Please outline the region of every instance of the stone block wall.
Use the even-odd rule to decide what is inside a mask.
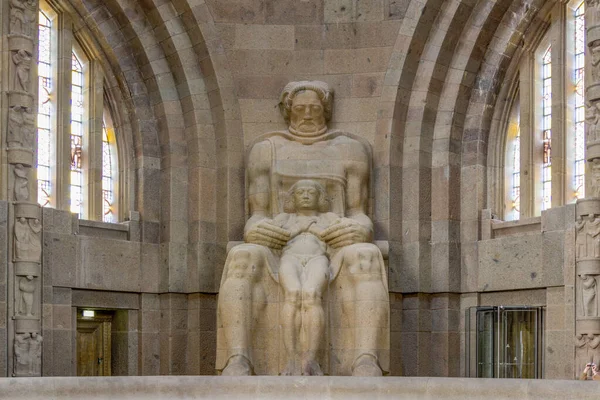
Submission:
[[[553,379],[573,379],[575,375],[573,338],[575,334],[574,288],[575,270],[575,224],[574,204],[543,211],[541,218],[534,218],[528,221],[504,222],[483,218],[481,228],[485,239],[476,243],[477,249],[478,268],[474,275],[472,291],[461,294],[458,315],[460,322],[459,333],[462,359],[460,363],[461,375],[469,375],[466,366],[468,347],[465,341],[471,340],[471,347],[475,344],[475,333],[466,334],[466,314],[471,307],[482,306],[543,306],[543,312],[543,354],[544,364],[543,377]],[[471,357],[471,368],[476,360]],[[472,308],[471,319],[475,315]]]

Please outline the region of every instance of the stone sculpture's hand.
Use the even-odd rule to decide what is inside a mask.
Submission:
[[[343,218],[336,221],[321,233],[321,239],[333,248],[339,248],[354,244],[367,242],[369,237],[369,231],[356,221],[348,218]]]
[[[244,237],[245,242],[261,245],[277,250],[282,249],[287,243],[291,236],[290,232],[273,224],[268,220],[263,220],[245,232]]]

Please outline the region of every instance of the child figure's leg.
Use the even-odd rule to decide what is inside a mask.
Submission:
[[[301,286],[300,277],[302,270],[302,266],[299,260],[295,257],[290,255],[284,254],[281,259],[279,273],[279,281],[283,288],[285,298],[282,310],[281,322],[283,326],[283,337],[287,360],[285,370],[280,374],[285,375],[293,375],[301,324],[300,308],[302,303],[301,300]]]
[[[306,279],[302,285],[302,326],[305,331],[307,339],[307,349],[303,356],[302,367],[303,375],[324,375],[320,367],[316,360],[317,358],[317,351],[322,347],[322,343],[325,338],[324,332],[325,326],[325,318],[322,300],[323,293],[329,280],[329,262],[328,258],[324,256],[312,258],[305,266],[305,275]]]

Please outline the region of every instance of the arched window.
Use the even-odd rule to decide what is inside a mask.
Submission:
[[[517,71],[518,89],[511,110],[504,115],[509,120],[505,125],[506,144],[504,154],[504,219],[511,220],[536,216],[552,207],[571,203],[584,196],[585,169],[584,148],[584,134],[585,112],[583,90],[584,64],[584,0],[573,0],[565,4],[559,1],[547,11],[547,19],[540,25],[532,25],[531,31],[525,33]]]
[[[507,130],[506,157],[506,172],[505,185],[508,189],[506,193],[505,203],[506,205],[505,214],[507,220],[518,220],[520,215],[520,137],[520,130],[518,92],[513,101],[510,114],[510,118]]]
[[[541,92],[541,122],[542,144],[542,155],[541,210],[545,210],[551,208],[552,188],[552,177],[551,170],[552,166],[551,159],[552,117],[552,55],[551,46],[548,45],[542,56],[540,69],[540,77],[542,89]]]
[[[39,93],[39,97],[37,125],[38,141],[37,146],[38,150],[37,159],[38,203],[43,206],[49,205],[52,197],[52,154],[54,153],[53,138],[55,132],[53,132],[52,113],[53,74],[52,63],[52,21],[42,10],[39,14],[39,53],[38,70],[39,82],[38,87]]]
[[[102,146],[102,208],[103,214],[101,219],[105,222],[117,222],[116,207],[117,184],[118,170],[116,169],[117,161],[115,150],[115,142],[116,138],[110,117],[106,113],[103,123]]]
[[[73,30],[71,16],[54,10],[49,4],[41,2],[39,17],[39,39],[40,45],[38,69],[39,81],[37,176],[38,180],[38,202],[42,205],[70,211],[77,214],[79,218],[115,222],[119,220],[115,197],[117,190],[117,155],[116,136],[111,124],[104,121],[111,121],[110,114],[104,103],[104,75],[101,65],[91,54],[98,54],[90,46],[90,41],[80,37],[80,33]],[[55,22],[61,19],[60,27]]]

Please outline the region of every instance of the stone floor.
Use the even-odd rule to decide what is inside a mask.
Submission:
[[[0,399],[45,399],[146,399],[259,399],[263,400],[274,399],[395,399],[508,399],[512,400],[535,399],[543,400],[562,399],[600,399],[600,384],[592,381],[542,380],[516,380],[453,378],[415,378],[393,377],[371,378],[333,377],[222,377],[197,376],[146,376],[138,377],[81,378],[69,377],[43,378],[14,378],[0,379]]]

